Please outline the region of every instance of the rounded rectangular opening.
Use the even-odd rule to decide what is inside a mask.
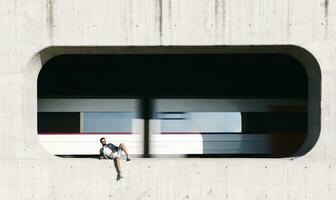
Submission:
[[[319,107],[319,81],[312,81],[319,77],[317,63],[310,54],[300,48],[287,46],[273,47],[221,47],[201,47],[196,51],[189,47],[123,48],[101,51],[71,49],[67,51],[57,49],[58,55],[45,62],[38,76],[38,132],[41,143],[51,154],[67,156],[80,155],[97,155],[100,147],[99,138],[104,137],[111,143],[124,143],[132,154],[139,156],[178,157],[286,157],[304,154],[310,150],[317,140],[319,132]],[[312,61],[307,64],[301,61],[308,58]]]

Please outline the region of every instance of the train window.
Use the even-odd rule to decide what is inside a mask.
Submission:
[[[80,132],[80,113],[78,112],[38,112],[38,121],[40,122],[38,125],[39,134],[61,133],[67,132],[70,133]]]
[[[157,118],[161,120],[160,121],[161,134],[190,133],[210,133],[241,132],[241,112],[187,112],[185,117],[181,118]],[[160,111],[158,114],[160,117]]]
[[[132,128],[133,120],[137,119],[136,113],[132,112],[99,112],[101,113],[93,112],[84,112],[83,115],[83,132],[86,133],[114,133],[114,134],[118,133],[123,134],[132,133]]]
[[[265,50],[258,50],[259,47],[229,48],[220,47],[194,48],[190,47],[162,48],[139,47],[125,48],[118,47],[108,51],[103,50],[93,55],[93,49],[87,51],[81,50],[79,55],[75,49],[50,59],[43,65],[38,78],[38,117],[37,126],[40,140],[47,150],[56,155],[96,155],[100,146],[99,137],[106,137],[108,141],[115,143],[124,142],[132,154],[142,156],[230,157],[285,157],[295,155],[302,155],[312,148],[319,135],[319,68],[309,64],[315,62],[314,58],[300,50],[287,53],[291,47],[270,47]],[[72,142],[86,147],[73,149]],[[295,58],[289,54],[299,54]]]

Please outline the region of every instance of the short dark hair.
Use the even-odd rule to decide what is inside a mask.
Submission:
[[[100,137],[100,141],[101,143],[103,139],[105,139],[103,136],[101,139]]]

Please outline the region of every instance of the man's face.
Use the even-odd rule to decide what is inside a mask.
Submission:
[[[101,142],[102,145],[106,145],[106,139],[102,139]]]

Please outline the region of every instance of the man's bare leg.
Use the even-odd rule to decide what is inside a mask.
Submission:
[[[128,156],[129,158],[128,152],[124,144],[122,142],[119,146],[120,149],[125,152],[127,158]]]
[[[123,178],[121,174],[121,169],[120,158],[118,157],[117,156],[114,160],[115,167],[118,174],[117,179],[120,180],[118,179]]]

